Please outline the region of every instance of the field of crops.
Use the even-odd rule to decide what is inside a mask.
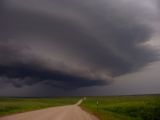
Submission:
[[[49,107],[56,106],[67,105],[76,103],[80,98],[72,97],[70,98],[0,98],[0,116],[2,116],[16,113],[28,111],[40,109]]]
[[[83,102],[81,106],[86,110],[96,115],[102,120],[160,120],[160,96],[122,96],[120,97],[89,97]]]

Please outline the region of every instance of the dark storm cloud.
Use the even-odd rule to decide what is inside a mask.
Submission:
[[[37,66],[30,64],[31,65],[15,64],[14,65],[6,66],[0,66],[0,75],[3,76],[7,76],[8,79],[11,79],[7,81],[13,83],[16,87],[20,87],[24,85],[32,85],[41,82],[44,84],[48,84],[55,87],[70,89],[73,89],[81,87],[91,86],[98,85],[102,85],[106,84],[106,82],[101,80],[96,80],[88,78],[80,77],[73,74],[72,75],[65,73],[57,71],[54,71],[43,68],[40,67],[42,66]]]
[[[0,75],[2,79],[1,80],[5,79],[5,82],[11,83],[15,86],[17,87],[21,87],[24,85],[32,85],[41,82],[44,84],[48,84],[55,87],[70,89],[88,86],[99,85],[103,85],[107,83],[105,80],[89,78],[75,75],[74,74],[70,74],[60,71],[52,70],[48,68],[40,61],[35,58],[30,54],[25,55],[27,54],[24,52],[28,50],[12,44],[8,42],[4,44],[0,43],[0,60],[1,58],[0,65]],[[31,59],[27,59],[28,55],[31,55],[29,56],[33,58]]]
[[[147,18],[142,18],[146,9],[136,4],[121,2],[117,0],[97,1],[93,0],[77,1],[73,0],[65,1],[58,0],[52,1],[45,1],[39,0],[34,2],[30,0],[6,0],[5,5],[2,3],[2,16],[5,16],[0,22],[5,29],[0,29],[1,31],[6,29],[5,35],[1,35],[0,54],[0,76],[8,78],[16,86],[30,85],[42,82],[54,86],[62,88],[77,88],[98,85],[102,85],[110,83],[110,80],[114,77],[136,71],[151,62],[157,60],[155,51],[144,44],[151,39],[153,31],[149,24],[144,20]],[[56,63],[59,59],[65,66]],[[46,56],[52,60],[50,61],[45,60]],[[51,69],[47,67],[51,65]],[[75,69],[75,63],[77,66]],[[39,54],[41,55],[34,55]]]

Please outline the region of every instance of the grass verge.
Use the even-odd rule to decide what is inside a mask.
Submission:
[[[0,98],[0,116],[3,116],[17,113],[29,111],[41,109],[49,107],[58,106],[73,104],[77,102],[80,98],[76,97],[65,98],[61,97],[63,98]]]
[[[94,114],[100,118],[102,120],[160,120],[160,96],[123,96],[119,97],[90,97],[85,100],[81,105],[82,108]],[[98,108],[97,105],[97,100],[98,102]]]

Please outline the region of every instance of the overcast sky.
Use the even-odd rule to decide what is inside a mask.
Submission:
[[[160,56],[160,1],[158,0],[76,0],[0,0],[0,96],[41,96],[86,95],[112,95],[135,94],[145,94],[160,93]]]

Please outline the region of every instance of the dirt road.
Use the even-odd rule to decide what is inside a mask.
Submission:
[[[14,115],[4,117],[0,118],[0,120],[99,120],[96,117],[82,110],[78,105],[81,104],[82,100],[78,101],[75,105],[72,105],[57,107],[50,108],[39,110],[29,112],[21,113]]]

